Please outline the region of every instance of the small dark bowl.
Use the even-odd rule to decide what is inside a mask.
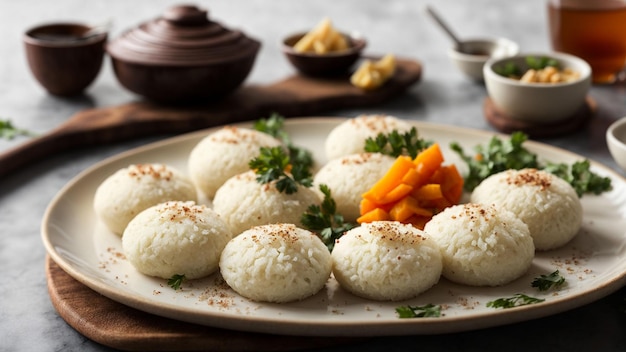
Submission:
[[[347,73],[349,70],[361,56],[362,51],[366,46],[366,40],[362,38],[358,38],[341,33],[349,40],[349,48],[346,50],[324,54],[304,53],[296,52],[292,47],[307,33],[299,33],[290,36],[283,40],[282,45],[282,50],[291,64],[300,72],[306,75],[313,76],[333,76]]]
[[[83,24],[71,23],[57,23],[35,27],[25,32],[23,39],[28,63],[33,75],[40,84],[51,94],[59,96],[74,96],[82,93],[95,79],[100,71],[105,51],[105,44],[107,40],[107,33],[101,33],[91,36],[83,37],[92,28]]]

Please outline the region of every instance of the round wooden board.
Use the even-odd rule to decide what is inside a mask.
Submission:
[[[51,259],[46,257],[46,272],[49,293],[53,305],[59,314],[69,325],[88,338],[101,344],[117,349],[131,351],[291,351],[342,345],[362,341],[366,338],[336,337],[310,337],[274,335],[227,330],[188,323],[157,316],[134,309],[111,300],[85,286],[66,273]]]
[[[483,107],[486,120],[497,130],[504,133],[510,133],[518,131],[524,132],[532,138],[555,137],[572,133],[582,128],[593,116],[598,106],[592,98],[587,97],[586,104],[579,109],[574,115],[564,120],[552,123],[536,123],[514,119],[508,116],[497,107],[488,96],[484,102]]]

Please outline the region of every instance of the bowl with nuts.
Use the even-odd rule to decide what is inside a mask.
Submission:
[[[334,28],[329,18],[324,18],[318,25],[308,32],[297,33],[289,36],[283,40],[282,45],[283,52],[291,64],[300,72],[306,75],[313,76],[331,76],[345,74],[350,70],[361,56],[362,51],[366,46],[366,40],[360,36],[354,35],[349,35]]]
[[[553,52],[554,53],[522,53],[509,58],[491,59],[484,64],[483,71],[487,92],[495,107],[510,118],[535,123],[552,123],[568,119],[574,115],[586,105],[586,97],[591,85],[591,68],[587,62],[575,56],[569,54]]]

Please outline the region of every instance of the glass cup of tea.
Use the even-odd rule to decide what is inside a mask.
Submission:
[[[553,50],[571,54],[586,60],[592,68],[593,83],[611,83],[615,81],[618,75],[626,67],[626,0],[548,0],[548,22]]]

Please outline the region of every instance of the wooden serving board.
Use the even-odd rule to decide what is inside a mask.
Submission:
[[[192,106],[164,106],[144,101],[132,102],[118,106],[90,109],[79,112],[55,129],[46,134],[0,154],[0,179],[21,167],[26,166],[44,157],[65,151],[71,148],[110,143],[158,134],[177,134],[205,128],[266,117],[275,112],[287,117],[300,116],[309,116],[337,109],[371,106],[382,103],[403,93],[421,78],[422,64],[414,60],[398,58],[396,73],[384,86],[372,91],[364,91],[351,85],[347,76],[328,78],[315,78],[299,75],[295,75],[270,85],[249,85],[243,87],[227,98],[216,102]]]
[[[188,323],[149,314],[110,300],[77,281],[60,268],[53,260],[46,257],[46,273],[49,294],[53,305],[63,319],[81,334],[94,341],[112,348],[131,351],[289,351],[337,346],[366,340],[365,338],[345,337],[315,337],[285,336],[227,330]]]

